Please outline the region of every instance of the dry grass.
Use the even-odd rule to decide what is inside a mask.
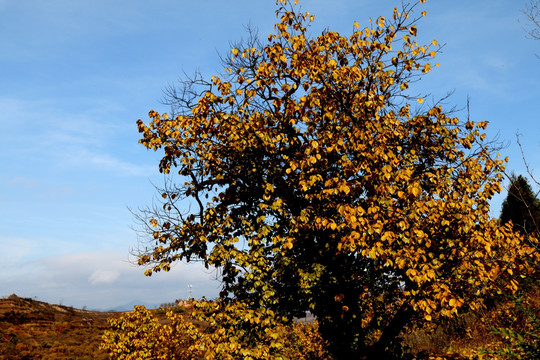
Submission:
[[[493,359],[514,358],[512,355],[516,350],[518,340],[496,331],[502,329],[508,329],[525,336],[523,342],[535,340],[527,334],[538,334],[538,320],[540,316],[540,288],[536,286],[530,289],[520,298],[499,299],[488,309],[479,313],[465,313],[440,325],[416,330],[405,337],[404,342],[411,352],[420,358],[427,357],[433,358],[462,359]],[[506,357],[493,353],[506,351],[510,354]]]
[[[20,360],[33,359],[50,360],[74,359],[103,360],[108,359],[107,354],[98,348],[101,341],[101,334],[108,326],[107,319],[117,314],[86,311],[60,305],[53,305],[31,299],[21,298],[13,295],[6,299],[0,299],[0,360]]]

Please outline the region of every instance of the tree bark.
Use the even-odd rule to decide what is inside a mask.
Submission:
[[[415,312],[412,307],[407,304],[403,304],[398,310],[392,319],[384,329],[378,341],[369,348],[365,358],[369,360],[388,360],[400,358],[400,354],[394,354],[390,351],[390,347],[397,338],[403,329],[411,320]]]

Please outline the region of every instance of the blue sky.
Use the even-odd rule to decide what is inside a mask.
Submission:
[[[201,71],[207,77],[222,71],[217,54],[227,52],[230,44],[245,36],[245,24],[252,23],[263,36],[273,31],[275,4],[273,0],[197,1],[173,0],[104,0],[84,1],[62,0],[0,0],[0,181],[0,296],[17,295],[78,307],[107,308],[135,300],[157,303],[188,297],[188,284],[193,284],[193,296],[215,297],[219,291],[215,275],[196,265],[179,264],[169,273],[146,278],[142,270],[129,262],[129,250],[137,245],[133,218],[128,209],[150,204],[155,195],[152,183],[163,184],[157,165],[159,156],[138,145],[137,118],[145,120],[150,109],[166,111],[167,107],[161,104],[162,90],[185,72]],[[520,173],[526,172],[514,137],[518,131],[530,166],[540,179],[540,59],[540,42],[528,39],[519,21],[526,0],[432,0],[421,6],[429,15],[418,24],[419,37],[427,42],[435,39],[447,45],[437,59],[441,65],[422,81],[419,88],[437,98],[454,91],[447,105],[463,108],[469,95],[471,120],[490,121],[487,134],[498,137],[507,145],[500,153],[511,158],[507,169]],[[390,0],[302,0],[302,7],[316,16],[313,35],[327,28],[349,35],[355,21],[366,26],[369,18],[390,14],[402,1]],[[491,215],[499,215],[503,194],[494,198]]]

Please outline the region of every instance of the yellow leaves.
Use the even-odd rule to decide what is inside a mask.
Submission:
[[[272,204],[270,208],[275,211],[282,212],[283,200],[281,199],[276,199]]]
[[[307,162],[309,165],[313,165],[317,163],[317,156],[311,156],[307,158]],[[320,155],[319,156],[320,158]]]
[[[360,26],[359,23],[355,21],[354,24],[354,26],[357,30]]]
[[[330,69],[334,69],[337,68],[337,61],[333,59],[329,60],[327,64]]]
[[[388,242],[390,244],[395,241],[396,236],[397,235],[390,231],[387,231],[383,233],[380,240]]]
[[[406,105],[400,108],[399,112],[399,116],[405,117],[408,118],[410,117],[410,108],[409,104],[406,104]],[[405,87],[406,88],[408,87],[408,83]],[[403,84],[402,85],[403,87]]]
[[[414,186],[409,187],[408,191],[412,196],[417,197],[421,194],[421,189],[416,185],[412,185]]]
[[[406,271],[406,275],[410,278],[411,278],[411,281],[415,276],[416,278],[417,273],[418,272],[414,269],[411,268]]]
[[[369,38],[371,34],[371,29],[366,27],[364,30],[364,36],[367,38]]]
[[[418,98],[417,101],[420,105],[421,104],[424,102],[424,99],[422,98]]]
[[[159,115],[156,111],[152,110],[150,110],[148,114],[149,117],[152,118],[157,119],[155,118],[159,119]]]
[[[412,26],[409,28],[409,32],[411,35],[416,37],[417,33],[417,29],[416,26],[412,25],[414,26]]]
[[[271,183],[266,183],[265,187],[265,191],[268,193],[270,193],[274,192],[275,188],[274,187]]]
[[[386,180],[390,180],[392,178],[393,174],[393,169],[391,165],[386,165],[380,170],[382,170],[383,176]]]
[[[324,349],[325,345],[318,332],[316,324],[295,324],[287,327],[272,311],[263,308],[251,310],[245,304],[238,302],[226,305],[211,302],[191,301],[189,305],[192,309],[190,321],[184,320],[184,315],[175,313],[173,307],[167,311],[164,319],[160,316],[141,307],[135,307],[134,311],[110,321],[111,329],[106,331],[103,337],[104,342],[102,348],[108,351],[111,359],[116,360],[132,358],[143,359],[228,359],[232,358],[255,359],[293,358],[297,359],[314,358],[329,358]],[[192,320],[208,325],[204,332],[191,322]],[[279,354],[276,358],[274,352]]]
[[[291,237],[287,237],[289,238],[286,238],[286,242],[284,243],[283,248],[289,250],[293,248],[293,243],[295,239]]]
[[[297,168],[297,164],[294,162],[290,162],[289,167],[290,170],[292,171],[296,171]]]
[[[397,225],[398,225],[398,228],[402,231],[406,230],[408,227],[408,223],[406,221],[402,220],[400,220]]]
[[[349,186],[348,185],[344,183],[345,184],[341,184],[338,189],[339,189],[339,191],[347,195],[349,194],[351,190]]]
[[[509,290],[513,293],[515,293],[519,288],[519,284],[515,279],[511,279],[509,284],[507,286]]]
[[[489,122],[487,121],[481,121],[483,122],[479,122],[475,125],[480,129],[481,129],[485,130]]]

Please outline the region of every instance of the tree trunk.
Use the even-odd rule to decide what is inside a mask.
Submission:
[[[384,329],[382,334],[376,343],[369,348],[365,358],[369,360],[388,360],[401,358],[401,354],[395,354],[390,348],[396,340],[403,329],[411,320],[415,312],[408,304],[403,304],[392,319]]]

